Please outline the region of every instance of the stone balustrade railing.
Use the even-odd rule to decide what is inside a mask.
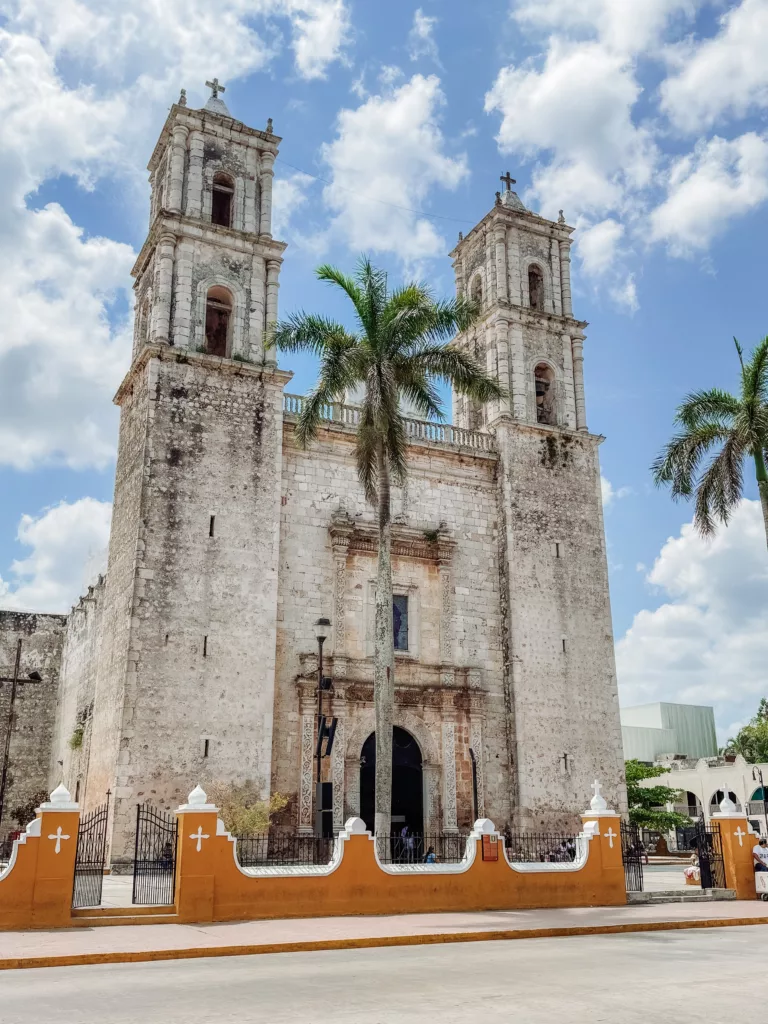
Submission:
[[[417,443],[433,443],[455,447],[467,448],[477,451],[496,452],[493,434],[460,428],[452,425],[410,418],[406,418],[405,422],[408,438]],[[359,422],[361,412],[360,407],[341,403],[327,403],[321,407],[321,420],[355,428]],[[296,418],[301,414],[306,400],[303,396],[284,394],[283,411],[286,418]]]

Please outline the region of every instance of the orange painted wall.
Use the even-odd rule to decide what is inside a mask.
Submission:
[[[246,876],[238,868],[233,857],[233,844],[226,835],[216,835],[216,816],[211,813],[186,812],[179,816],[179,844],[177,910],[181,921],[224,921],[279,918],[393,914],[450,911],[468,911],[618,905],[627,903],[619,837],[606,838],[609,828],[618,833],[618,818],[597,819],[600,833],[590,842],[587,863],[578,871],[516,872],[505,862],[501,848],[499,861],[483,861],[478,840],[475,861],[462,873],[387,873],[376,862],[373,843],[367,835],[354,835],[345,841],[342,863],[330,875]],[[201,840],[198,853],[196,837],[200,829],[209,838]]]
[[[0,930],[61,928],[70,926],[72,893],[79,818],[78,811],[44,811],[37,816],[41,822],[40,836],[26,835],[25,843],[18,843],[15,863],[0,881]],[[60,826],[62,831],[60,851],[57,855],[55,837]]]

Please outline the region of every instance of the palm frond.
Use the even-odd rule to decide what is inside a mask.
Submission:
[[[722,422],[727,422],[737,416],[741,408],[741,404],[737,398],[728,392],[718,388],[694,392],[687,396],[676,412],[675,421],[686,428],[693,429],[704,422],[714,418]]]
[[[756,405],[764,405],[768,400],[768,336],[757,345],[749,361],[744,367],[743,372],[744,402],[752,402]]]
[[[506,397],[507,392],[497,379],[486,372],[472,357],[453,346],[437,345],[425,345],[415,352],[410,357],[416,367],[429,376],[442,379],[451,384],[456,391],[482,403]]]
[[[296,432],[297,442],[305,448],[315,436],[325,408],[329,404],[343,400],[346,392],[360,383],[360,364],[355,344],[341,341],[335,345],[328,345],[323,353],[319,378],[316,387],[306,398],[299,419]]]
[[[728,523],[732,511],[740,501],[743,493],[743,461],[745,452],[738,437],[731,435],[726,441],[719,453],[713,458],[698,484],[696,495],[694,523],[703,535],[712,535],[716,529],[717,522]]]
[[[421,418],[441,421],[445,419],[445,414],[442,407],[440,394],[434,383],[422,369],[414,365],[412,361],[406,358],[396,358],[393,362],[394,369],[399,391],[402,397],[415,408]]]
[[[377,451],[379,439],[379,435],[369,415],[364,410],[356,432],[355,453],[358,478],[363,489],[366,500],[371,504],[375,504],[377,500],[378,473],[377,466]]]
[[[731,435],[730,429],[718,422],[701,424],[675,436],[669,441],[652,465],[655,485],[671,484],[671,493],[673,498],[688,497],[693,493],[697,471],[703,457],[713,446],[720,442],[724,443]]]
[[[328,345],[349,342],[353,344],[357,341],[342,325],[326,317],[298,312],[275,324],[269,338],[268,346],[277,348],[282,351],[292,353],[307,351],[320,356]]]
[[[404,484],[407,474],[407,453],[408,441],[404,419],[398,411],[389,421],[386,439],[386,452],[392,478],[395,483],[400,486]]]

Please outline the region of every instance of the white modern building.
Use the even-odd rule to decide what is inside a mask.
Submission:
[[[625,760],[636,760],[649,763],[686,759],[693,759],[717,757],[718,751],[713,707],[658,702],[625,708],[620,712],[624,753]]]

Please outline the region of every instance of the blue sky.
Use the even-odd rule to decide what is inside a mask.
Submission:
[[[2,1],[0,5],[0,173],[4,182],[0,210],[4,316],[0,344],[0,606],[65,611],[99,561],[108,536],[117,418],[110,399],[128,364],[131,308],[129,268],[147,229],[146,164],[168,108],[184,85],[192,106],[204,103],[206,77],[219,76],[232,115],[259,128],[270,115],[283,140],[276,168],[276,233],[290,244],[281,277],[281,312],[303,307],[347,315],[311,274],[326,259],[349,267],[363,249],[396,276],[417,275],[446,295],[453,286],[448,250],[488,211],[502,171],[510,168],[524,202],[550,217],[561,207],[578,230],[573,264],[575,314],[590,322],[585,353],[588,425],[608,438],[601,449],[619,677],[624,702],[665,699],[715,704],[722,734],[748,719],[766,689],[768,570],[753,482],[731,527],[706,545],[690,531],[691,510],[652,488],[648,465],[670,432],[674,407],[688,390],[709,385],[737,386],[734,333],[748,348],[766,332],[763,238],[768,228],[768,65],[768,0],[486,0],[482,3],[339,0],[182,0],[138,0],[119,15],[110,0]],[[314,380],[311,360],[294,360],[291,392],[304,392]]]

